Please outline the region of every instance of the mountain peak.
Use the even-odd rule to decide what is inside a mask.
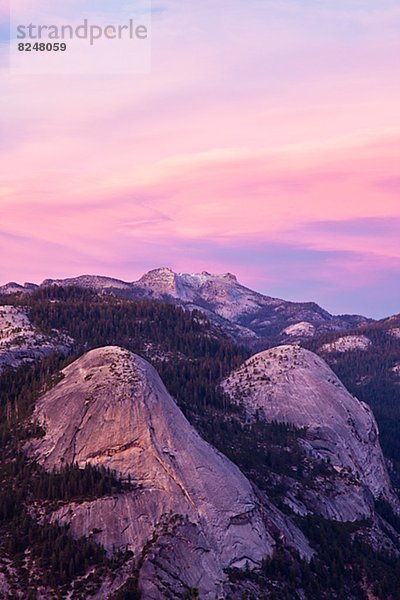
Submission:
[[[155,297],[166,295],[174,297],[179,297],[179,284],[176,273],[169,267],[163,267],[151,270],[143,275],[135,284],[140,287],[143,287],[147,290],[151,290],[151,292]]]
[[[232,283],[239,286],[236,276],[230,273],[220,274],[212,274],[205,270],[199,273],[177,273],[168,267],[162,267],[150,271],[143,275],[135,284],[139,287],[143,286],[147,289],[151,289],[152,293],[155,297],[169,296],[186,301],[193,301],[203,287],[208,285],[221,286]]]
[[[221,274],[213,274],[208,271],[204,270],[199,273],[194,272],[192,273],[175,272],[172,268],[168,267],[158,267],[160,268],[153,269],[144,274],[137,282],[141,282],[153,279],[158,277],[173,278],[189,278],[216,279],[227,280],[238,283],[237,276],[229,272]]]

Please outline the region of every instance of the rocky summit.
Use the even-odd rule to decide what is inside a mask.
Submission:
[[[330,518],[349,520],[371,516],[373,509],[368,497],[385,498],[398,512],[399,506],[398,499],[393,493],[379,441],[378,427],[371,410],[367,405],[351,395],[326,363],[317,355],[298,346],[287,345],[271,349],[253,356],[223,382],[223,389],[237,403],[243,403],[249,416],[291,424],[304,430],[304,446],[312,456],[321,458],[334,468],[333,486],[323,499],[314,500],[314,510]],[[324,488],[322,481],[319,490]]]
[[[51,519],[70,524],[74,537],[90,536],[105,547],[110,555],[120,549],[129,549],[137,558],[151,539],[151,551],[140,570],[140,586],[143,598],[156,600],[181,594],[193,587],[200,590],[200,598],[211,599],[224,596],[225,568],[256,566],[274,550],[276,531],[304,555],[310,557],[312,553],[303,535],[276,509],[267,516],[265,507],[249,482],[235,465],[203,440],[188,422],[166,390],[156,371],[143,359],[119,347],[106,347],[89,352],[63,370],[63,379],[37,402],[34,418],[44,428],[45,436],[27,443],[26,452],[35,457],[49,471],[68,463],[104,465],[132,484],[133,490],[87,502],[68,504],[55,512]],[[99,597],[107,597],[119,582],[104,585]]]

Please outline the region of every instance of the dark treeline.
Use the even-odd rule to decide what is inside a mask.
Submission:
[[[328,521],[318,516],[310,516],[302,518],[297,517],[297,523],[307,536],[312,547],[316,552],[310,562],[300,557],[298,553],[279,544],[272,558],[265,559],[260,570],[250,570],[240,571],[236,569],[229,571],[230,580],[234,583],[247,580],[258,587],[258,594],[251,593],[246,597],[250,600],[323,600],[368,600],[373,596],[385,600],[400,600],[400,589],[398,585],[400,574],[400,561],[390,554],[374,552],[356,533],[362,533],[363,527],[371,524],[367,522],[343,523]]]
[[[134,486],[129,475],[128,480],[123,480],[117,477],[115,473],[103,466],[94,466],[88,463],[82,468],[75,464],[62,467],[60,470],[54,470],[49,473],[43,470],[39,473],[35,479],[33,490],[33,494],[35,498],[52,501],[59,501],[68,502],[79,499],[89,500],[93,498],[97,498],[133,490]]]
[[[12,456],[0,464],[0,474],[3,483],[9,483],[0,490],[0,520],[5,521],[21,502],[46,501],[53,509],[56,505],[76,501],[89,500],[118,493],[134,490],[135,486],[130,477],[125,480],[120,479],[113,471],[102,466],[94,466],[88,463],[82,469],[76,464],[63,466],[58,470],[46,471],[35,461],[27,459],[23,453]]]
[[[68,527],[46,522],[41,525],[27,512],[22,509],[16,513],[10,524],[9,531],[2,541],[2,547],[9,557],[13,557],[13,564],[20,567],[19,571],[27,585],[27,592],[34,592],[35,588],[29,585],[29,579],[23,566],[25,553],[29,548],[30,558],[35,565],[39,573],[34,583],[61,589],[77,577],[85,574],[88,569],[94,566],[106,566],[108,562],[103,548],[97,544],[85,538],[75,539],[68,533]]]
[[[149,352],[147,346],[150,342],[155,350],[159,346],[164,354],[169,352],[180,353],[190,357],[214,356],[221,351],[221,346],[225,340],[225,349],[228,354],[237,353],[236,346],[221,332],[212,327],[199,311],[187,311],[175,305],[153,300],[129,300],[119,299],[111,295],[98,295],[94,291],[80,288],[52,286],[22,297],[13,298],[12,302],[26,306],[29,310],[30,320],[44,333],[51,334],[52,329],[58,329],[69,334],[82,349],[92,348],[107,344],[118,344],[136,351]]]
[[[280,505],[282,498],[287,490],[287,477],[299,481],[303,487],[313,487],[315,483],[315,477],[319,475],[331,476],[333,472],[329,464],[323,461],[309,460],[299,440],[306,438],[306,430],[297,428],[289,424],[273,422],[268,423],[261,419],[247,422],[244,414],[240,412],[233,413],[230,405],[224,416],[210,412],[202,418],[197,417],[197,427],[205,438],[238,465],[247,477],[251,479],[263,490]]]
[[[375,508],[377,513],[388,523],[396,530],[400,536],[400,515],[396,514],[388,502],[381,498],[375,501]]]
[[[23,365],[17,369],[7,368],[0,372],[0,451],[7,443],[12,442],[13,448],[17,446],[21,435],[24,439],[29,433],[24,425],[21,429],[21,424],[25,425],[25,421],[32,413],[36,399],[44,392],[60,380],[60,369],[64,368],[72,359],[56,353],[51,353],[49,356],[37,362]],[[31,430],[30,434],[38,433]]]
[[[26,598],[36,598],[37,586],[48,586],[57,590],[60,597],[65,597],[68,591],[74,589],[73,583],[76,578],[85,574],[90,568],[94,571],[88,579],[79,583],[80,593],[71,597],[86,598],[89,590],[97,590],[103,577],[128,559],[130,555],[118,554],[114,560],[107,558],[104,549],[92,540],[86,538],[74,539],[66,526],[51,522],[43,517],[43,508],[55,509],[62,502],[87,500],[118,491],[123,492],[127,485],[118,481],[110,471],[88,467],[79,470],[77,466],[66,467],[60,472],[47,473],[33,462],[28,462],[23,455],[15,458],[9,457],[0,464],[1,489],[0,494],[0,553],[7,557],[17,575],[18,585],[10,591],[17,597],[17,590],[23,589]],[[34,507],[42,507],[37,516]]]

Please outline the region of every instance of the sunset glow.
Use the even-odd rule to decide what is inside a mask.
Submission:
[[[91,272],[135,281],[145,270],[165,265],[180,271],[235,272],[242,283],[270,295],[296,300],[315,300],[334,313],[356,312],[378,317],[398,312],[400,295],[400,52],[400,8],[398,2],[386,0],[305,2],[265,0],[189,3],[168,0],[153,3],[152,72],[148,75],[81,75],[17,76],[1,70],[0,207],[0,285],[10,280],[39,282],[46,277],[66,277]]]

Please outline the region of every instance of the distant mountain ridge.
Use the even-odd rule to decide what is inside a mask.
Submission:
[[[264,344],[266,339],[275,342],[287,341],[291,342],[320,333],[354,328],[371,321],[361,315],[332,315],[314,302],[292,302],[264,295],[240,284],[235,275],[228,273],[217,275],[205,271],[191,274],[175,273],[172,269],[164,267],[149,271],[136,282],[127,282],[110,277],[86,275],[67,279],[46,279],[39,287],[32,284],[19,285],[13,282],[0,287],[0,294],[28,293],[38,288],[52,285],[75,286],[92,289],[100,293],[110,293],[132,299],[151,298],[178,303],[192,310],[197,309],[205,313],[208,318],[219,325],[230,335],[242,343],[256,347]]]

